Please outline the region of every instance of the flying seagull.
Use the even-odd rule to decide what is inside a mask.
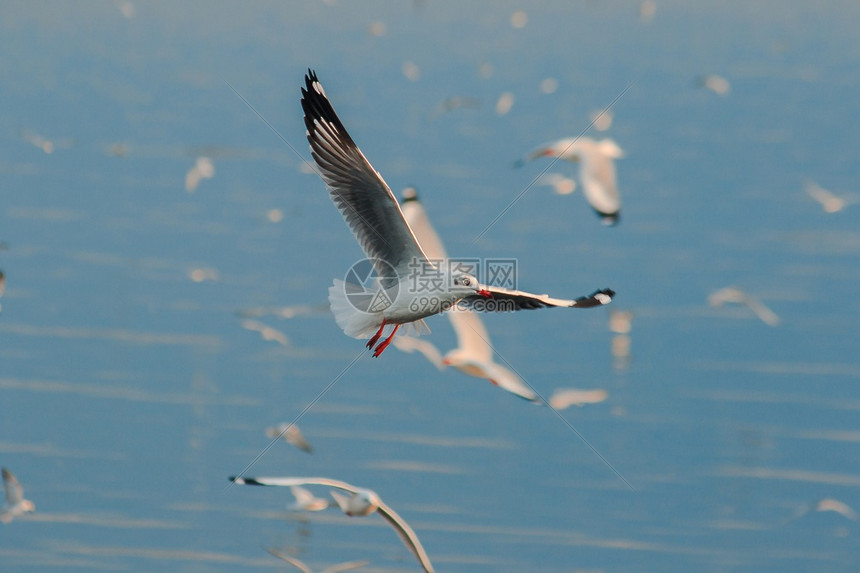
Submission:
[[[434,265],[419,245],[389,187],[353,141],[335,112],[314,71],[308,69],[301,101],[312,155],[328,188],[330,195],[370,261],[376,274],[377,289],[369,293],[362,285],[336,279],[329,291],[329,299],[336,322],[349,337],[362,338],[372,335],[367,344],[378,357],[391,342],[399,327],[404,324],[411,325],[415,333],[430,332],[422,319],[446,310],[458,303],[481,310],[514,310],[538,308],[549,306],[590,307],[609,303],[615,292],[604,289],[574,300],[559,299],[480,284],[474,275],[446,264]],[[492,304],[476,304],[486,298],[492,298]]]
[[[22,515],[27,512],[35,512],[35,506],[33,502],[23,498],[23,488],[14,475],[7,468],[2,468],[2,477],[4,486],[6,502],[6,508],[0,514],[0,522],[5,523],[11,522],[14,518]]]
[[[600,216],[603,223],[607,225],[615,225],[620,218],[621,199],[618,190],[614,159],[624,157],[624,152],[615,141],[609,138],[598,141],[588,137],[565,138],[542,145],[530,153],[526,158],[515,163],[516,168],[539,157],[553,157],[580,164],[579,176],[585,198],[594,211]]]
[[[238,484],[264,486],[278,486],[285,487],[315,485],[335,488],[349,493],[353,497],[346,500],[347,508],[343,511],[349,515],[367,515],[376,510],[395,530],[399,537],[415,556],[426,573],[433,573],[434,569],[425,551],[413,529],[391,508],[385,504],[377,494],[371,490],[357,487],[341,481],[323,477],[229,477],[230,481]]]

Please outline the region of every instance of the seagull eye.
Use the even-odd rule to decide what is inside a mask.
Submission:
[[[466,278],[462,280],[464,286],[469,286],[470,284],[470,279]]]

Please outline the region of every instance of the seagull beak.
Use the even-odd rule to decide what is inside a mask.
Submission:
[[[492,298],[492,294],[489,290],[485,289],[481,289],[477,291],[477,294],[485,298]]]

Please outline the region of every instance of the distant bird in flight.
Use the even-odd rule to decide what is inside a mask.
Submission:
[[[23,488],[14,475],[7,468],[2,468],[2,476],[5,493],[6,505],[4,510],[0,514],[0,522],[5,523],[11,522],[14,518],[22,515],[25,513],[30,513],[35,511],[35,504],[29,500],[23,498]]]
[[[840,211],[850,204],[858,202],[856,198],[841,197],[813,182],[809,180],[804,187],[805,192],[813,199],[819,203],[824,211],[828,213],[835,213]]]
[[[190,193],[195,191],[199,183],[203,179],[207,179],[213,177],[215,172],[214,164],[210,158],[202,156],[196,159],[195,165],[190,168],[186,175],[185,182],[186,191]]]
[[[721,307],[726,303],[734,303],[747,306],[759,319],[770,326],[777,326],[780,322],[779,316],[757,298],[749,294],[737,287],[730,286],[718,290],[709,295],[708,300],[711,307],[717,308]]]
[[[579,177],[583,189],[583,193],[588,203],[606,225],[616,225],[620,217],[621,199],[618,189],[614,160],[624,157],[624,152],[614,140],[606,138],[598,141],[588,137],[565,138],[542,145],[527,155],[525,159],[515,162],[514,166],[519,167],[532,160],[542,157],[557,158],[580,164]]]
[[[280,438],[299,449],[308,453],[312,453],[313,449],[309,442],[306,439],[299,428],[296,424],[281,423],[277,425],[266,429],[266,436],[273,439]]]
[[[400,326],[408,323],[416,333],[430,332],[423,319],[446,310],[457,303],[486,310],[514,310],[540,308],[548,306],[591,307],[609,303],[615,292],[604,289],[574,300],[564,300],[480,284],[474,275],[448,265],[435,266],[421,249],[389,187],[353,141],[335,112],[314,72],[310,70],[306,76],[301,101],[312,155],[329,190],[330,196],[374,267],[379,288],[369,294],[362,285],[336,279],[329,291],[329,298],[336,321],[348,336],[362,338],[373,334],[367,344],[378,357],[391,342]],[[488,304],[475,304],[481,300]]]

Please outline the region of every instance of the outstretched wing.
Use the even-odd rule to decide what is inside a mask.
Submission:
[[[305,78],[306,87],[302,89],[302,103],[307,134],[313,156],[328,187],[331,198],[340,211],[368,258],[386,262],[402,276],[407,275],[410,262],[421,264],[426,259],[404,217],[392,192],[381,176],[371,165],[347,132],[334,110],[314,72],[309,70]],[[397,280],[383,264],[377,262],[376,269],[385,288],[391,287]]]
[[[20,503],[23,499],[23,488],[13,474],[5,468],[2,468],[2,476],[4,487],[7,506],[12,507]]]
[[[545,294],[541,295],[494,286],[485,287],[491,294],[492,298],[485,298],[478,295],[473,295],[462,299],[461,304],[467,308],[478,311],[505,311],[528,310],[547,307],[560,307],[587,308],[609,304],[616,293],[610,289],[600,289],[587,296],[582,296],[572,300],[552,298]]]

